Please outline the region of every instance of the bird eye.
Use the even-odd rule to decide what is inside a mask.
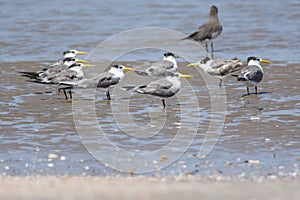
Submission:
[[[75,54],[75,51],[71,51],[71,53]]]

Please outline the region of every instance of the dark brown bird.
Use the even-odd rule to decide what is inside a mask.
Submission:
[[[221,34],[222,30],[222,26],[219,21],[218,14],[218,9],[215,5],[211,6],[209,16],[208,22],[200,26],[197,31],[188,36],[188,37],[182,39],[190,39],[194,40],[198,42],[205,42],[206,51],[208,51],[208,42],[211,41],[211,50],[213,54],[213,42],[212,40]]]

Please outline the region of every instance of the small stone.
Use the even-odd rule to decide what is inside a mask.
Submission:
[[[277,168],[279,169],[285,169],[285,166],[282,165]]]
[[[91,168],[89,166],[85,166],[85,170],[89,170]]]
[[[278,178],[277,177],[276,175],[275,175],[269,175],[268,178],[273,180]]]
[[[62,161],[66,160],[66,157],[65,156],[61,156],[60,159]]]
[[[9,166],[5,166],[5,169],[8,170],[11,168]]]
[[[261,162],[258,160],[246,160],[245,163],[254,164],[259,164]]]
[[[260,117],[256,116],[250,116],[250,120],[260,120]]]
[[[265,138],[265,142],[270,142],[270,139],[269,138]]]
[[[49,160],[50,159],[57,159],[58,157],[58,155],[51,153],[48,155]]]
[[[53,167],[55,165],[53,163],[49,163],[48,166],[49,167]]]
[[[160,161],[163,162],[167,161],[168,159],[168,157],[164,155],[161,155],[160,157]]]

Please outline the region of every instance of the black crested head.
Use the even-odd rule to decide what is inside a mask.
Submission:
[[[123,66],[121,65],[112,65],[112,68],[121,69],[123,69]]]
[[[76,50],[66,50],[68,51],[64,51],[63,54],[64,55],[70,53],[71,53],[75,54],[76,52]]]
[[[163,55],[166,57],[172,56],[175,57],[175,55],[173,53],[169,52],[168,52]]]
[[[251,60],[258,60],[259,62],[259,58],[258,58],[254,56],[250,56],[249,58],[248,56],[247,63]]]

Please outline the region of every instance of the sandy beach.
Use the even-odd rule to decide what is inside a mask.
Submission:
[[[161,178],[153,177],[91,177],[44,176],[40,177],[0,177],[0,199],[200,199],[259,199],[286,199],[293,200],[299,199],[300,193],[299,189],[300,179],[285,178],[281,179],[265,178],[261,178],[257,180],[243,180],[238,178],[220,177],[211,178],[203,177],[187,176],[165,177]]]

